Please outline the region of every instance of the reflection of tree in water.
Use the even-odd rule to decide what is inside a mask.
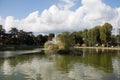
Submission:
[[[71,57],[69,56],[55,56],[55,58],[54,63],[57,68],[61,71],[65,72],[65,73],[69,71],[70,70],[72,66],[71,61]]]
[[[64,71],[67,72],[72,68],[73,64],[78,63],[82,63],[86,65],[86,66],[90,66],[95,67],[95,68],[103,71],[109,73],[113,72],[112,59],[113,58],[116,56],[117,56],[116,51],[106,51],[106,49],[103,53],[100,49],[97,54],[95,50],[86,50],[84,54],[84,57],[80,56],[74,56],[68,55],[56,56],[55,59],[55,66],[59,69]]]
[[[9,60],[10,65],[14,67],[15,66],[19,63],[24,63],[26,61],[30,61],[34,58],[32,57],[36,57],[40,59],[45,55],[40,54],[42,53],[40,52],[38,53],[30,54],[26,54],[12,57],[8,58],[7,59],[8,60]],[[0,59],[0,67],[4,62],[4,60],[7,60],[5,59]]]
[[[1,67],[4,61],[4,59],[0,59],[0,65]]]
[[[103,76],[104,78],[104,74],[109,76],[109,72],[111,75],[111,73],[119,75],[119,71],[118,71],[120,66],[118,65],[119,63],[120,56],[117,54],[115,53],[118,51],[106,51],[106,50],[102,52],[103,51],[99,50],[97,52],[94,50],[88,50],[88,49],[83,51],[84,56],[80,56],[66,55],[60,55],[54,54],[56,55],[41,55],[41,53],[36,54],[22,55],[13,57],[6,59],[0,59],[0,70],[4,70],[1,72],[3,72],[7,75],[11,75],[11,73],[13,77],[14,76],[13,74],[17,73],[17,76],[22,75],[22,76],[25,75],[24,77],[31,79],[35,79],[39,80],[39,78],[42,78],[42,80],[52,80],[54,79],[59,80],[63,79],[62,77],[66,78],[64,79],[67,80],[77,80],[85,78],[84,80],[88,80],[88,78],[91,78],[91,80],[96,79],[94,80],[98,80],[102,79]],[[13,80],[15,79],[10,79]],[[21,80],[23,80],[22,78]],[[109,80],[108,78],[107,80]]]

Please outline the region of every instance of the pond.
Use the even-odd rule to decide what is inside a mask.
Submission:
[[[43,50],[35,49],[31,51],[8,51],[7,50],[7,54],[11,53],[13,55],[7,56],[3,55],[3,53],[6,54],[6,51],[0,52],[0,80],[120,80],[120,51],[116,50],[109,50],[83,49],[79,49],[80,52],[82,52],[82,55],[78,56],[68,55],[60,55],[56,54],[52,55],[45,55]],[[30,54],[25,54],[28,53]]]

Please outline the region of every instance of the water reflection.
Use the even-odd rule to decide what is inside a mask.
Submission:
[[[38,49],[40,48],[36,49],[30,50],[25,50],[21,51],[23,50],[10,51],[0,51],[0,58],[7,58],[19,55],[26,54],[34,53],[41,52],[43,49],[44,51],[44,48]]]
[[[77,80],[102,80],[103,76],[104,78],[105,73],[104,72],[100,72],[99,69],[96,73],[96,69],[95,69],[90,66],[86,66],[82,64],[76,64],[76,66],[75,64],[73,68],[69,73],[69,75],[72,79]],[[93,72],[92,73],[92,74],[89,73]]]
[[[120,80],[120,57],[119,59],[117,58],[116,58],[112,60],[112,64],[113,66],[114,72],[117,78],[118,77]]]
[[[52,55],[47,56],[39,54],[33,54],[17,56],[10,58],[4,59],[0,59],[0,79],[5,80],[43,80],[81,80],[119,80],[120,78],[120,54],[115,51],[106,51],[102,52],[101,50],[97,50],[97,53],[96,50],[84,49],[83,52],[83,56],[62,55]]]
[[[37,71],[36,73],[37,69],[36,67],[38,67],[36,65],[38,64],[34,65],[32,62],[30,65],[30,62],[25,62],[27,63],[22,63],[21,65],[21,63],[16,65],[15,71],[19,71],[18,72],[23,74],[28,76],[25,78],[36,79],[36,77]],[[33,68],[34,68],[34,69],[33,70]]]
[[[3,72],[3,74],[7,76],[7,75],[11,75],[12,73],[13,68],[11,67],[10,62],[10,61],[6,59],[6,61],[5,59],[1,68]]]

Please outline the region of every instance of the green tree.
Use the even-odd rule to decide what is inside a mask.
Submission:
[[[119,38],[115,35],[112,35],[111,38],[111,45],[113,46],[117,46],[117,38]]]
[[[89,46],[93,46],[93,42],[94,44],[93,40],[94,38],[93,29],[90,29],[87,34],[88,34],[88,38],[87,38]]]
[[[111,33],[112,29],[112,25],[108,23],[106,23],[102,26],[105,27],[106,40],[108,43],[111,39],[111,37],[112,31]]]
[[[100,29],[100,38],[103,44],[104,43],[106,42],[106,38],[105,29],[106,28],[102,27]]]
[[[83,40],[81,36],[81,35],[83,35],[78,32],[73,32],[72,34],[71,32],[71,36],[73,39],[73,43],[74,41],[75,45],[79,44],[79,45],[83,44]]]
[[[89,42],[88,39],[88,29],[86,29],[82,32],[83,31],[78,32],[82,34],[82,37],[84,41],[84,43],[88,43]]]
[[[93,39],[94,44],[100,44],[101,43],[100,36],[100,29],[98,29],[102,26],[97,26],[93,28],[93,36],[94,34]]]
[[[112,29],[112,25],[108,23],[105,23],[100,29],[100,38],[103,44],[106,43],[104,44],[109,44],[107,43],[111,41],[111,37],[112,31],[111,33]]]
[[[60,48],[65,49],[70,49],[73,45],[74,44],[73,39],[70,34],[69,32],[64,32],[58,35],[57,36],[57,43]]]

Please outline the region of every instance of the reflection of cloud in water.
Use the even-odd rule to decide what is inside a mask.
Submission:
[[[35,58],[36,59],[34,59],[30,62],[22,63],[24,64],[19,64],[16,66],[16,70],[19,71],[21,71],[19,72],[28,76],[26,78],[30,79],[39,80],[41,80],[38,78],[42,78],[42,80],[62,80],[64,78],[66,80],[70,80],[69,76],[68,78],[67,75],[63,74],[62,74],[58,71],[56,69],[53,64],[53,62],[50,62],[46,60],[39,60]]]
[[[112,63],[114,71],[115,75],[117,75],[118,78],[120,78],[120,59],[115,58],[115,59],[112,60],[113,65]]]
[[[104,77],[108,74],[102,71],[100,71],[90,66],[86,66],[83,64],[77,64],[79,63],[73,64],[73,65],[72,69],[67,73],[62,73],[62,72],[57,70],[54,64],[54,62],[47,60],[49,59],[44,59],[34,58],[30,61],[26,61],[22,63],[18,63],[15,67],[10,66],[10,64],[9,60],[5,60],[3,64],[2,69],[4,73],[4,75],[9,75],[7,76],[11,75],[10,76],[15,73],[19,73],[17,74],[20,75],[22,74],[26,76],[25,78],[29,80],[104,80]],[[118,59],[114,59],[113,62],[114,73],[118,74],[119,75],[120,75],[119,70],[120,72],[120,66]],[[117,65],[118,63],[119,65]],[[107,80],[109,80],[108,78]]]
[[[22,64],[18,64],[16,67],[16,71],[17,71],[23,74],[27,75],[27,77],[25,78],[34,79],[36,80],[37,78],[38,73],[40,72],[40,68],[39,63],[35,58],[32,62],[26,62]]]
[[[4,74],[5,75],[9,75],[7,76],[12,75],[12,71],[13,69],[10,65],[10,64],[9,60],[5,59],[7,60],[4,60],[4,62],[2,66],[2,70]]]
[[[86,66],[82,64],[75,64],[73,69],[69,72],[69,77],[75,80],[102,80],[104,73],[99,71],[97,71],[93,68],[89,66]]]
[[[82,64],[75,64],[72,70],[67,73],[63,74],[55,68],[53,62],[49,62],[49,61],[42,59],[44,60],[39,60],[36,58],[34,58],[31,62],[27,62],[22,64],[19,64],[16,66],[16,70],[21,71],[19,72],[28,76],[25,78],[31,79],[38,80],[38,78],[42,78],[42,80],[63,80],[61,79],[68,80],[75,80],[73,79],[78,80],[89,80],[89,79],[93,80],[93,79],[97,80],[101,80],[103,76],[104,74],[105,76],[104,72],[97,71],[93,68],[88,66],[89,67],[87,67]]]

